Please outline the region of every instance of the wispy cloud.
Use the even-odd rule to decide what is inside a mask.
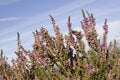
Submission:
[[[110,30],[109,35],[109,39],[111,40],[112,39],[116,39],[120,41],[120,29],[119,31],[120,24],[120,20],[116,21],[113,21],[109,23],[110,27],[109,25],[109,32]]]
[[[57,8],[53,10],[51,10],[47,12],[43,13],[33,16],[31,16],[20,22],[15,25],[14,25],[10,27],[13,27],[8,30],[1,31],[1,34],[0,35],[4,35],[10,33],[14,31],[19,30],[22,28],[25,28],[33,24],[36,24],[42,21],[43,21],[43,18],[45,20],[49,18],[48,15],[51,14],[55,17],[56,16],[61,17],[58,15],[62,15],[64,17],[63,13],[64,15],[66,12],[66,16],[70,11],[73,11],[78,8],[80,9],[81,6],[84,6],[96,0],[88,0],[90,1],[86,0],[83,0],[79,1],[81,0],[77,0],[71,3],[69,3],[64,6]],[[5,18],[7,19],[2,19],[0,20],[1,22],[4,21],[16,20],[16,18],[10,18],[12,19],[8,18],[9,19]],[[59,21],[63,21],[64,20],[60,18],[61,20]]]
[[[22,0],[0,0],[0,6],[12,4],[18,2]]]
[[[5,22],[18,20],[20,18],[16,17],[8,17],[6,18],[0,18],[0,22]]]
[[[37,24],[43,20],[43,19],[45,20],[49,18],[48,15],[49,14],[54,14],[54,18],[55,16],[60,18],[60,20],[56,21],[59,23],[67,21],[67,18],[66,20],[62,18],[62,20],[60,16],[60,15],[64,16],[66,13],[67,17],[69,12],[70,13],[72,12],[74,17],[71,18],[74,19],[73,22],[78,21],[79,23],[80,19],[78,17],[76,20],[76,16],[77,17],[81,14],[78,14],[80,11],[75,10],[79,8],[80,10],[81,8],[81,7],[91,3],[97,0],[91,0],[87,1],[89,0],[83,0],[85,1],[81,0],[82,1],[77,0],[77,1],[67,4],[66,5],[59,8],[57,8],[53,10],[51,10],[42,14],[40,14],[26,18],[25,20],[17,24],[10,27],[10,28],[3,31],[2,30],[0,35],[12,34],[10,33],[14,32],[19,31],[23,29],[24,29],[27,30],[24,32],[28,32],[30,29],[28,29],[28,30],[24,28],[29,28],[27,27],[31,28],[29,27],[30,26]],[[8,21],[17,20],[17,18],[13,18],[15,17],[11,18],[6,18],[0,19],[0,22],[4,21]],[[109,8],[108,11],[104,12],[103,10],[103,12],[100,10],[97,12],[96,13],[102,12],[98,15],[100,16],[105,14],[109,14],[109,10],[110,10]],[[47,22],[46,20],[46,25],[48,25],[48,27],[51,26],[47,24]],[[31,30],[33,30],[33,29],[32,27]],[[22,34],[24,35],[27,33]],[[112,11],[114,11],[113,9]]]
[[[53,14],[55,13],[55,16],[60,15],[73,10],[75,9],[79,9],[77,8],[81,9],[79,8],[81,7],[91,3],[97,0],[88,0],[90,1],[86,0],[76,0],[76,1],[68,4],[59,8],[55,9],[49,12]]]
[[[8,37],[10,38],[5,38],[0,40],[0,45],[10,42],[16,40],[16,37]]]

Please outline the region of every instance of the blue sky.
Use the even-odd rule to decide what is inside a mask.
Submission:
[[[76,29],[81,30],[81,27],[80,22],[83,18],[82,19],[81,9],[87,10],[88,11],[94,14],[95,17],[97,22],[96,28],[100,36],[101,35],[103,34],[102,26],[104,22],[105,17],[106,18],[108,19],[109,31],[109,41],[114,39],[114,38],[118,40],[119,42],[120,38],[120,0],[0,0],[0,49],[3,49],[4,51],[4,55],[5,55],[10,58],[15,56],[14,51],[16,51],[17,44],[16,39],[16,34],[18,31],[21,35],[21,42],[25,48],[26,49],[30,49],[33,42],[33,37],[32,32],[36,30],[36,29],[40,29],[40,27],[44,27],[48,29],[48,30],[51,35],[54,34],[53,31],[50,19],[48,15],[50,14],[53,15],[58,24],[61,31],[61,32],[66,33],[67,29],[67,24],[66,26],[67,21],[67,17],[70,16],[72,21],[73,29]]]

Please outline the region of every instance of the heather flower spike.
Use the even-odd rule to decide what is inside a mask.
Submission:
[[[83,25],[83,23],[84,22],[80,21],[81,25]]]
[[[70,15],[68,18],[68,23],[70,23]]]
[[[103,24],[107,25],[107,19],[105,19],[105,23]]]
[[[83,8],[82,11],[83,18],[85,18],[85,14]]]
[[[21,45],[20,41],[21,43],[20,39],[20,35],[17,31],[17,40],[18,44],[17,42],[18,47],[18,51],[20,48],[20,43]]]
[[[55,21],[53,17],[51,16],[53,15],[49,15],[51,19],[53,25],[55,25]]]
[[[38,36],[38,31],[36,29],[36,33]]]
[[[67,22],[68,28],[71,34],[71,29],[72,25],[70,19],[70,15],[68,18],[68,24]]]
[[[91,12],[91,17],[94,18],[93,14]]]
[[[88,11],[86,11],[87,15],[90,17],[91,17]]]
[[[55,21],[53,17],[50,15],[49,15],[51,19],[51,21]]]
[[[20,35],[17,31],[17,41],[20,42]],[[18,44],[19,44],[19,43],[18,42]]]
[[[2,58],[3,54],[3,50],[1,48],[0,54],[0,58]]]

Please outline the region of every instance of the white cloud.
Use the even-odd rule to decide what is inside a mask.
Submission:
[[[6,18],[0,18],[0,22],[5,22],[18,20],[20,18],[14,17],[8,17]]]
[[[22,0],[0,0],[0,5],[3,5],[1,6],[6,5],[12,4],[16,2],[17,2]]]
[[[111,41],[113,41],[115,39],[120,40],[120,28],[119,30],[120,25],[118,24],[120,24],[120,20],[116,20],[118,21],[112,21],[107,23],[108,25],[109,32],[108,35],[108,42]],[[104,31],[102,25],[103,27],[104,23],[97,23],[96,28],[99,36],[102,38],[103,36]]]

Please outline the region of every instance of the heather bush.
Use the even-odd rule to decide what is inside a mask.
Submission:
[[[7,64],[7,58],[3,56],[3,52],[1,49],[0,60],[0,80],[120,80],[120,51],[118,47],[117,48],[117,43],[115,39],[114,42],[112,42],[108,43],[107,38],[108,34],[108,30],[107,19],[105,19],[105,24],[104,22],[103,29],[104,31],[102,40],[98,38],[98,34],[95,28],[96,23],[93,14],[91,14],[87,12],[87,17],[85,14],[83,10],[82,9],[83,19],[81,22],[81,26],[84,32],[83,34],[81,31],[75,30],[72,29],[72,25],[70,17],[68,17],[68,23],[67,21],[68,30],[68,34],[64,35],[65,34],[61,33],[54,19],[50,14],[50,16],[54,30],[55,36],[50,35],[47,30],[47,29],[42,27],[40,30],[35,30],[37,31],[33,32],[34,38],[34,42],[32,46],[33,48],[32,50],[28,50],[24,49],[24,48],[20,42],[20,35],[21,34],[17,33],[17,42],[18,48],[16,52],[14,53],[18,56],[17,57],[16,59],[12,59],[12,65]],[[87,38],[86,39],[87,43],[86,44],[84,40],[83,37]],[[86,47],[89,47],[87,51]],[[88,46],[84,45],[88,44]]]

